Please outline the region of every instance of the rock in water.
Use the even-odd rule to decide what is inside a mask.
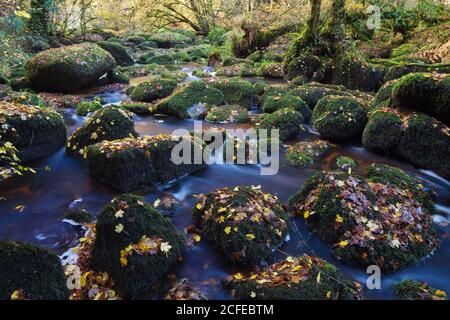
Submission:
[[[267,130],[267,136],[271,136],[271,129],[279,129],[279,140],[285,141],[289,139],[298,134],[304,130],[303,123],[304,123],[304,119],[303,115],[299,112],[291,108],[285,108],[277,110],[273,113],[269,114],[263,114],[259,119],[258,130],[263,129]]]
[[[156,78],[149,81],[145,81],[140,83],[135,87],[131,93],[131,97],[133,101],[146,102],[152,102],[155,100],[165,98],[173,92],[177,86],[177,80],[173,79]]]
[[[426,198],[417,197],[415,188],[419,188],[420,184],[415,182],[412,190],[407,178],[404,182],[398,173],[391,170],[386,171],[373,170],[368,173],[368,179],[341,171],[318,172],[306,180],[302,189],[290,199],[289,204],[292,213],[304,217],[307,227],[330,245],[332,251],[336,257],[346,263],[364,268],[371,265],[377,265],[387,274],[413,265],[436,249],[439,243],[433,224],[429,208],[422,203]]]
[[[27,244],[10,241],[0,241],[0,300],[8,300],[14,298],[18,298],[36,300],[61,300],[69,298],[69,293],[66,282],[66,278],[60,260],[57,255],[45,249],[38,248]]]
[[[247,274],[238,273],[228,277],[225,283],[225,287],[230,290],[235,298],[245,300],[352,300],[360,298],[360,286],[351,280],[344,277],[335,266],[319,258],[305,255],[306,256],[293,257],[289,256],[284,260],[261,269],[257,269]]]
[[[92,265],[95,271],[105,271],[113,278],[119,295],[125,299],[133,298],[144,290],[148,288],[174,265],[182,255],[184,251],[184,239],[181,233],[177,231],[171,221],[164,217],[142,198],[134,195],[124,194],[112,200],[103,210],[98,218],[96,226],[96,236],[92,251]]]
[[[445,291],[433,288],[428,284],[424,282],[412,280],[406,280],[398,283],[394,286],[394,295],[397,300],[448,300],[448,297]]]
[[[5,102],[0,102],[0,142],[11,142],[19,151],[19,158],[24,162],[35,160],[49,155],[56,151],[63,146],[66,140],[67,133],[65,124],[61,115],[53,111],[34,106]]]
[[[106,140],[112,140],[121,139],[132,136],[138,136],[134,129],[133,114],[119,107],[113,106],[109,106],[97,111],[79,128],[70,136],[66,145],[66,149],[67,153],[73,156],[86,157],[87,147],[90,145]]]
[[[199,165],[194,163],[194,150],[189,158],[190,164],[183,163],[179,164],[174,163],[172,157],[172,151],[181,141],[182,137],[174,138],[168,135],[160,135],[158,136],[147,136],[140,138],[128,138],[120,140],[110,141],[106,141],[93,145],[88,148],[87,158],[90,174],[119,190],[128,191],[136,189],[142,186],[151,186],[161,183],[165,183],[204,168],[208,165],[202,161]],[[189,136],[185,140],[192,149],[197,149],[202,152],[202,144]]]
[[[42,91],[59,92],[73,92],[89,86],[94,83],[101,77],[111,71],[115,66],[115,61],[112,55],[97,45],[92,43],[84,43],[74,45],[46,50],[38,54],[27,62],[25,68],[27,77],[30,81],[34,89]]]
[[[232,188],[225,188],[199,197],[199,201],[193,209],[193,217],[195,222],[202,230],[208,240],[214,242],[217,248],[225,255],[228,260],[245,265],[255,265],[263,261],[278,247],[282,244],[287,233],[287,215],[276,197],[266,193],[255,187],[239,186]]]

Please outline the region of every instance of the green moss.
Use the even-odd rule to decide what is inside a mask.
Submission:
[[[38,54],[26,63],[26,75],[35,89],[45,91],[72,92],[81,89],[90,85],[97,81],[101,76],[110,71],[115,67],[115,61],[111,54],[104,50],[96,44],[87,43],[74,45],[47,50]]]
[[[188,110],[191,107],[196,104],[205,104],[206,107],[215,105],[218,106],[225,104],[225,99],[223,93],[219,90],[209,85],[202,81],[194,81],[178,89],[170,96],[164,99],[156,105],[158,112],[169,114],[183,119],[189,117]]]
[[[428,284],[424,282],[417,281],[411,280],[406,280],[398,283],[394,286],[394,295],[397,300],[448,300],[448,296],[444,291],[436,289],[432,287]]]
[[[398,107],[404,107],[420,111],[428,114],[437,118],[448,125],[450,124],[450,76],[435,77],[431,74],[423,73],[414,73],[402,77],[396,84],[392,92],[392,105]]]
[[[249,81],[238,78],[231,78],[233,79],[228,79],[213,81],[209,82],[211,86],[221,91],[225,97],[225,101],[229,104],[237,104],[249,108],[253,105],[252,104],[254,93],[252,84]]]
[[[395,86],[397,82],[397,80],[393,80],[386,82],[378,91],[374,99],[373,104],[374,107],[377,107],[383,104],[389,104],[391,99],[392,91]]]
[[[130,96],[132,100],[136,101],[147,102],[151,102],[155,100],[164,98],[170,95],[174,91],[177,86],[177,81],[173,79],[156,78],[149,81],[145,81],[140,83],[135,87]]]
[[[125,39],[126,42],[134,43],[132,44],[138,45],[148,40],[144,37],[140,36],[130,36]]]
[[[289,94],[300,98],[309,105],[310,109],[314,109],[319,100],[326,96],[331,95],[346,96],[350,96],[350,94],[336,88],[325,85],[319,84],[315,84],[311,83],[306,85],[295,88],[289,91]]]
[[[263,114],[260,118],[258,126],[258,129],[265,129],[269,131],[268,137],[272,129],[279,129],[279,138],[281,141],[285,141],[292,137],[301,132],[303,127],[304,119],[301,113],[293,109],[289,108],[283,108],[285,109],[280,109],[271,114]]]
[[[167,31],[162,31],[164,32],[159,32],[154,34],[150,36],[148,40],[156,42],[160,48],[184,47],[188,44],[192,42],[192,40],[190,36],[175,32]]]
[[[280,63],[267,61],[263,61],[265,62],[257,63],[255,66],[256,69],[258,74],[259,75],[263,77],[278,79],[283,79],[284,77],[283,65]]]
[[[163,54],[161,55],[157,55],[152,57],[147,60],[146,61],[147,64],[161,64],[159,65],[174,64],[175,62],[175,57],[172,55],[167,54]]]
[[[151,104],[145,103],[126,102],[122,102],[121,104],[117,106],[138,115],[150,115],[154,114],[156,110],[155,109]]]
[[[92,265],[95,271],[106,271],[113,278],[117,290],[120,296],[126,299],[131,299],[144,290],[149,288],[154,282],[168,271],[178,260],[184,252],[184,238],[175,228],[171,221],[164,217],[142,198],[134,195],[125,194],[119,196],[104,208],[98,218],[96,226],[96,237],[92,251]],[[132,253],[127,258],[127,264],[123,266],[120,260],[122,251],[130,245],[139,243],[144,236],[151,239],[159,239],[170,246],[169,252],[165,253],[159,250],[154,254],[141,254]],[[120,233],[115,230],[119,224],[124,228]],[[116,214],[120,209],[123,213],[121,218]]]
[[[314,141],[305,141],[299,142],[289,147],[286,153],[285,158],[286,161],[290,166],[302,168],[312,164],[325,153],[330,149],[330,145],[327,142],[319,140]]]
[[[106,140],[114,140],[136,135],[134,128],[134,122],[131,114],[119,108],[112,106],[108,106],[97,111],[79,128],[71,135],[66,144],[66,152],[72,156],[85,157],[87,146]]]
[[[219,27],[215,27],[209,32],[207,38],[211,43],[219,45],[223,44],[225,41],[225,34],[228,32],[223,28]]]
[[[200,61],[203,59],[207,59],[210,53],[213,49],[214,48],[209,45],[197,45],[199,46],[194,46],[186,49],[186,53],[188,54],[190,61]]]
[[[291,95],[287,94],[281,97],[277,95],[275,96],[270,96],[266,98],[262,106],[264,113],[271,113],[277,110],[284,108],[292,108],[300,112],[303,116],[305,121],[309,121],[311,117],[312,113],[309,107],[302,99]]]
[[[238,105],[226,105],[224,106],[219,106],[210,108],[207,112],[205,119],[210,122],[229,123],[243,123],[248,122],[249,118],[247,109],[242,107]]]
[[[107,51],[112,55],[115,60],[117,65],[126,67],[127,66],[131,66],[135,63],[132,57],[127,51],[125,47],[118,43],[107,41],[101,41],[96,43],[102,48]]]
[[[376,110],[369,116],[369,120],[363,132],[362,141],[365,147],[371,149],[386,152],[392,151],[398,145],[403,129],[403,123],[399,115],[388,109],[382,109],[380,110]]]
[[[93,101],[86,101],[80,102],[77,106],[77,115],[82,116],[87,116],[88,114],[89,113],[94,112],[102,108],[102,100],[97,97],[95,97]]]
[[[313,112],[312,120],[315,127],[324,138],[336,140],[357,137],[361,134],[367,121],[367,114],[360,102],[354,98],[339,96],[328,96],[321,99],[317,104]]]
[[[118,83],[125,84],[129,84],[130,81],[128,76],[124,73],[119,70],[120,69],[115,68],[109,72],[108,73],[107,78],[108,76],[108,83],[113,84]]]
[[[265,90],[268,85],[267,82],[260,80],[257,81],[253,83],[253,88],[254,94],[258,97],[262,96],[264,94]]]
[[[94,216],[89,212],[83,209],[78,209],[70,211],[66,215],[65,213],[64,219],[71,220],[77,223],[88,223],[93,221],[94,220]]]
[[[206,239],[215,243],[216,247],[225,255],[228,260],[245,265],[255,265],[266,259],[275,249],[283,243],[287,232],[287,216],[276,197],[251,187],[241,186],[237,187],[220,189],[201,197],[199,202],[193,209],[193,220],[201,229]],[[256,206],[252,213],[245,208]],[[220,195],[227,195],[221,202]]]
[[[211,78],[212,76],[211,74],[205,71],[201,70],[194,70],[192,73],[192,75],[200,78]]]
[[[260,101],[261,105],[264,105],[265,101],[270,97],[274,97],[276,99],[280,99],[287,93],[287,89],[285,86],[279,85],[266,85],[263,93],[260,97]]]
[[[330,264],[325,261],[315,257],[305,255],[298,257],[290,257],[283,261],[265,267],[261,269],[257,269],[248,274],[236,274],[227,278],[225,282],[225,287],[231,291],[234,298],[244,300],[350,300],[359,299],[359,290],[355,283],[343,276],[335,266]]]
[[[2,99],[4,101],[16,103],[25,105],[29,105],[41,107],[45,107],[46,105],[43,99],[39,95],[32,92],[26,91],[12,91],[6,90]]]
[[[61,115],[51,110],[34,106],[11,103],[4,101],[0,101],[0,142],[11,142],[19,151],[19,158],[24,162],[35,160],[49,155],[61,148],[64,144],[66,140],[67,132],[65,124]]]
[[[253,64],[249,63],[243,63],[239,64],[235,64],[228,66],[224,66],[216,71],[218,76],[235,77],[246,77],[257,76],[258,74],[256,70],[254,68]]]
[[[336,163],[337,167],[344,170],[351,169],[349,168],[353,169],[357,167],[357,163],[350,157],[345,156],[341,156],[337,158]]]
[[[7,300],[11,299],[11,295],[17,290],[22,290],[25,299],[38,300],[63,300],[69,298],[69,292],[66,285],[66,278],[60,261],[57,255],[45,249],[38,248],[27,244],[9,241],[0,241],[0,300]]]

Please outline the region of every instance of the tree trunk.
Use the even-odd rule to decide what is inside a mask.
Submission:
[[[319,25],[320,23],[321,0],[310,0],[311,4],[311,12],[307,27],[306,36],[307,40],[313,40],[317,38]]]
[[[31,10],[31,17],[28,26],[31,31],[44,37],[48,36],[49,30],[50,7],[52,3],[51,0],[31,0],[30,4]]]
[[[328,32],[334,42],[338,42],[344,38],[344,30],[346,14],[345,5],[345,0],[333,0],[331,11],[331,20]]]

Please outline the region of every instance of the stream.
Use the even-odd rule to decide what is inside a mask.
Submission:
[[[333,258],[328,247],[316,236],[308,232],[301,218],[291,219],[292,229],[288,242],[277,251],[269,262],[277,261],[287,255],[299,255],[305,253],[319,256],[334,264],[347,276],[360,281],[364,288],[363,296],[368,299],[393,299],[393,284],[406,279],[413,279],[428,282],[431,286],[450,292],[450,241],[449,236],[450,226],[444,226],[450,219],[450,182],[430,171],[418,169],[407,163],[370,152],[359,143],[353,142],[334,146],[318,163],[303,169],[288,167],[280,153],[280,172],[274,176],[261,176],[259,167],[255,165],[236,165],[216,164],[169,184],[162,185],[139,192],[151,203],[169,193],[181,203],[171,219],[180,231],[192,224],[191,209],[196,203],[195,194],[207,193],[219,188],[244,184],[261,185],[263,190],[278,196],[281,202],[286,203],[291,196],[302,187],[305,180],[317,170],[333,170],[336,157],[343,155],[352,157],[358,164],[357,172],[362,172],[370,163],[377,162],[399,167],[425,180],[436,193],[436,214],[434,218],[441,242],[439,250],[416,266],[390,275],[382,275],[381,290],[368,290],[365,285],[368,275],[362,270],[346,266]],[[81,231],[62,220],[69,209],[82,208],[98,215],[104,205],[121,193],[90,177],[83,162],[66,155],[62,149],[50,156],[28,165],[34,168],[50,167],[50,170],[37,170],[37,174],[20,177],[0,191],[0,240],[18,240],[53,249],[59,254],[76,245]],[[187,248],[184,260],[172,271],[179,279],[186,278],[203,290],[209,299],[229,299],[232,295],[221,287],[220,280],[242,268],[228,264],[212,244],[202,240],[197,246]],[[193,129],[194,120],[180,120],[169,117],[135,116],[135,129],[141,135],[170,134],[175,128]],[[127,97],[123,89],[94,94],[105,100],[105,105],[119,103]],[[76,116],[75,110],[65,110],[69,134],[82,125],[87,118]],[[289,144],[304,139],[320,139],[312,129],[291,140]],[[248,125],[202,123],[204,127],[247,128]],[[198,79],[191,74],[198,66],[182,66],[181,70],[190,74],[186,81]],[[25,206],[22,212],[15,207],[19,205]],[[136,83],[146,78],[132,79]]]

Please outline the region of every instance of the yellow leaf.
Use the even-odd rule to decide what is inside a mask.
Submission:
[[[305,211],[304,214],[304,219],[308,219],[309,215],[310,217],[310,212],[309,211]]]
[[[122,267],[126,267],[128,263],[128,262],[127,258],[123,257],[120,257],[120,262]]]
[[[253,234],[246,234],[246,238],[250,240],[252,240],[256,238]]]
[[[224,207],[222,207],[218,209],[218,211],[219,213],[224,212],[228,209]]]
[[[448,296],[445,294],[447,293],[441,290],[436,290],[435,293],[435,295],[440,297],[444,297]]]
[[[343,240],[339,242],[339,246],[343,248],[347,246],[349,243],[349,241],[347,240]]]
[[[320,283],[321,279],[321,272],[319,272],[316,279],[317,283]]]
[[[122,224],[119,224],[115,226],[115,232],[117,233],[121,233],[123,231],[124,227]]]
[[[230,234],[231,230],[231,226],[230,228],[229,226],[225,228],[224,231],[226,234]]]
[[[238,280],[239,280],[243,279],[243,275],[240,273],[238,273],[234,275],[234,278]]]
[[[338,213],[336,216],[336,222],[338,223],[342,223],[344,220]]]
[[[331,291],[328,291],[326,294],[326,299],[329,300],[331,299]]]
[[[19,290],[15,290],[11,295],[11,300],[16,300],[20,299],[21,295],[21,291]]]
[[[123,214],[124,212],[123,210],[119,210],[115,213],[115,217],[118,218],[123,218]]]
[[[203,207],[201,203],[197,203],[196,208],[199,210],[201,210]]]
[[[286,261],[290,263],[294,263],[294,258],[292,256],[288,256],[286,259]]]
[[[194,235],[194,239],[196,242],[200,242],[201,240],[201,236],[197,234]]]
[[[253,290],[250,294],[251,299],[252,298],[256,298],[256,294]]]

